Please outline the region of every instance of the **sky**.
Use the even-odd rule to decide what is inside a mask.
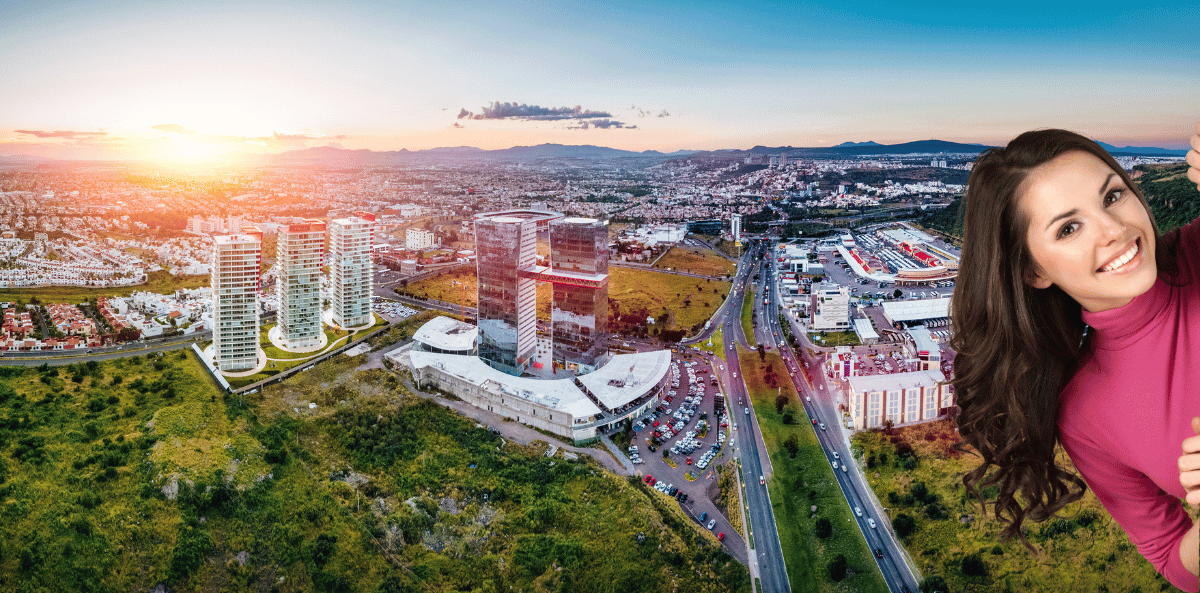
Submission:
[[[0,154],[196,162],[231,153],[273,153],[319,145],[382,151],[468,145],[488,149],[547,143],[600,145],[629,150],[747,149],[756,146],[829,146],[848,141],[889,144],[928,139],[1001,144],[1029,128],[1068,128],[1113,145],[1184,148],[1200,117],[1200,8],[1195,2],[1094,4],[936,2],[620,2],[178,2],[0,2]]]

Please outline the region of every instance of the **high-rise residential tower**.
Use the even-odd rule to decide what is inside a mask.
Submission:
[[[741,228],[741,214],[733,214],[731,217],[731,232],[732,238],[736,245],[740,246],[741,244],[740,240]]]
[[[258,361],[259,342],[258,287],[260,274],[262,235],[252,228],[241,234],[216,236],[211,265],[211,284],[213,295],[213,363],[218,370],[226,372],[243,371],[255,368]]]
[[[277,284],[278,306],[278,324],[282,346],[289,348],[306,348],[320,345],[322,341],[322,304],[320,276],[324,250],[326,224],[320,220],[306,220],[301,223],[282,225],[279,230],[277,247],[279,276]]]
[[[475,221],[477,262],[478,298],[479,357],[492,367],[507,373],[519,376],[527,369],[536,347],[536,281],[526,273],[536,265],[537,223],[534,219],[511,216],[477,217]]]
[[[550,222],[551,271],[545,276],[553,283],[553,302],[551,315],[553,339],[553,360],[568,369],[589,371],[594,369],[598,358],[606,353],[606,337],[608,316],[608,225],[604,222],[589,218],[567,218]]]
[[[332,307],[333,322],[342,327],[357,327],[372,323],[371,298],[373,291],[373,272],[372,249],[375,220],[374,214],[356,211],[352,217],[330,220],[329,227],[331,257],[329,290]]]

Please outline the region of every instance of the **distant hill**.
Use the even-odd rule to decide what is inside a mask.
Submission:
[[[517,161],[547,159],[669,158],[685,156],[695,153],[687,150],[666,153],[655,151],[636,152],[591,145],[540,144],[535,146],[518,146],[504,149],[488,150],[468,146],[444,147],[412,151],[405,149],[394,151],[351,150],[333,147],[323,147],[289,151],[271,155],[258,155],[247,157],[252,161],[264,165],[297,166],[312,166],[317,165],[337,167],[372,166],[384,166],[431,159],[440,160],[450,159],[469,160],[510,160]]]
[[[891,145],[878,144],[872,141],[859,143],[847,142],[831,147],[794,147],[790,146],[774,147],[756,146],[748,151],[752,154],[772,154],[785,153],[798,157],[869,155],[932,153],[978,154],[991,146],[976,144],[967,144],[938,140],[925,140]]]
[[[1127,146],[1119,148],[1106,143],[1097,141],[1106,151],[1115,156],[1186,156],[1186,150],[1176,150],[1153,147],[1135,147]]]
[[[858,147],[879,146],[883,146],[873,141],[869,141],[865,142],[844,142],[840,144],[834,146],[831,148],[849,148]]]

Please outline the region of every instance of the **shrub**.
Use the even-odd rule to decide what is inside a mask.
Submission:
[[[964,557],[962,561],[962,571],[965,576],[976,576],[980,577],[987,576],[988,571],[986,565],[978,554],[971,554]]]
[[[904,513],[899,513],[893,521],[892,520],[893,527],[898,537],[904,538],[911,534],[915,529],[916,524],[914,519],[910,516]]]

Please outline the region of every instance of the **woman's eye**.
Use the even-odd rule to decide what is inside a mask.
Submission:
[[[1106,206],[1120,201],[1123,197],[1123,190],[1118,189],[1109,192],[1106,196],[1104,201]]]
[[[1077,229],[1078,223],[1073,222],[1067,224],[1060,228],[1057,236],[1061,239],[1070,235],[1074,233]]]

